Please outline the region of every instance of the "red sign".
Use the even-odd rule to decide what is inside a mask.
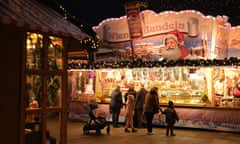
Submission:
[[[127,17],[128,27],[131,39],[134,39],[142,37],[142,28],[141,23],[140,12],[140,8],[137,6],[127,6],[126,9],[126,13]]]

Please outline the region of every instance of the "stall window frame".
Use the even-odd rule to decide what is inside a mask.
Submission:
[[[21,113],[20,122],[20,131],[19,142],[20,144],[24,144],[25,142],[25,119],[28,114],[37,114],[41,115],[41,136],[42,144],[46,144],[47,130],[47,114],[50,113],[55,112],[59,113],[60,132],[60,136],[59,143],[63,144],[67,142],[67,100],[65,99],[66,95],[67,83],[67,46],[67,38],[54,35],[50,35],[46,33],[41,33],[32,31],[28,31],[28,32],[33,33],[35,33],[43,35],[43,58],[42,62],[43,66],[41,69],[27,69],[26,64],[27,52],[26,48],[27,32],[25,34],[25,41],[23,46],[22,57],[23,62],[22,63],[22,85],[21,90],[22,88],[21,97],[21,106],[20,115]],[[42,104],[40,108],[30,110],[25,108],[26,103],[25,99],[26,91],[26,78],[28,74],[34,74],[42,76]],[[61,38],[63,43],[62,46],[63,47],[62,52],[62,69],[54,70],[49,69],[48,66],[48,41],[50,36]],[[47,78],[48,76],[52,76],[54,75],[62,77],[60,89],[61,87],[61,103],[59,106],[53,107],[48,107],[47,104]]]

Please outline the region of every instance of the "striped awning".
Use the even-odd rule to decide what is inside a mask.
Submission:
[[[55,11],[40,3],[35,0],[0,0],[0,23],[5,24],[12,25],[42,32],[46,32],[51,34],[63,36],[72,37],[79,40],[83,39],[91,37],[85,33],[78,27],[66,20],[65,18]]]

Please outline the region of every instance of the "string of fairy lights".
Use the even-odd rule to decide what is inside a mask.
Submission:
[[[198,59],[190,60],[192,59],[176,60],[167,60],[165,59],[161,61],[142,61],[141,59],[137,59],[133,61],[101,61],[97,62],[81,63],[76,63],[74,62],[68,63],[68,69],[94,69],[113,68],[151,68],[156,67],[160,68],[167,67],[179,67],[183,66],[196,67],[213,67],[223,66],[232,67],[236,68],[240,66],[240,59],[239,59],[235,57],[229,57],[231,58],[219,59]]]

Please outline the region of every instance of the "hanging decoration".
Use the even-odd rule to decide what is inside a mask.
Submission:
[[[186,66],[197,67],[201,66],[202,67],[221,66],[231,66],[236,67],[240,66],[240,59],[239,59],[235,57],[229,57],[231,58],[219,59],[211,59],[213,60],[207,59],[208,60],[203,59],[189,60],[190,59],[180,60],[165,60],[165,59],[161,61],[143,61],[140,59],[139,59],[132,61],[106,61],[83,63],[85,64],[75,63],[73,62],[68,64],[68,69],[94,69],[113,68],[141,68],[146,67],[150,68],[157,67],[167,67]]]

